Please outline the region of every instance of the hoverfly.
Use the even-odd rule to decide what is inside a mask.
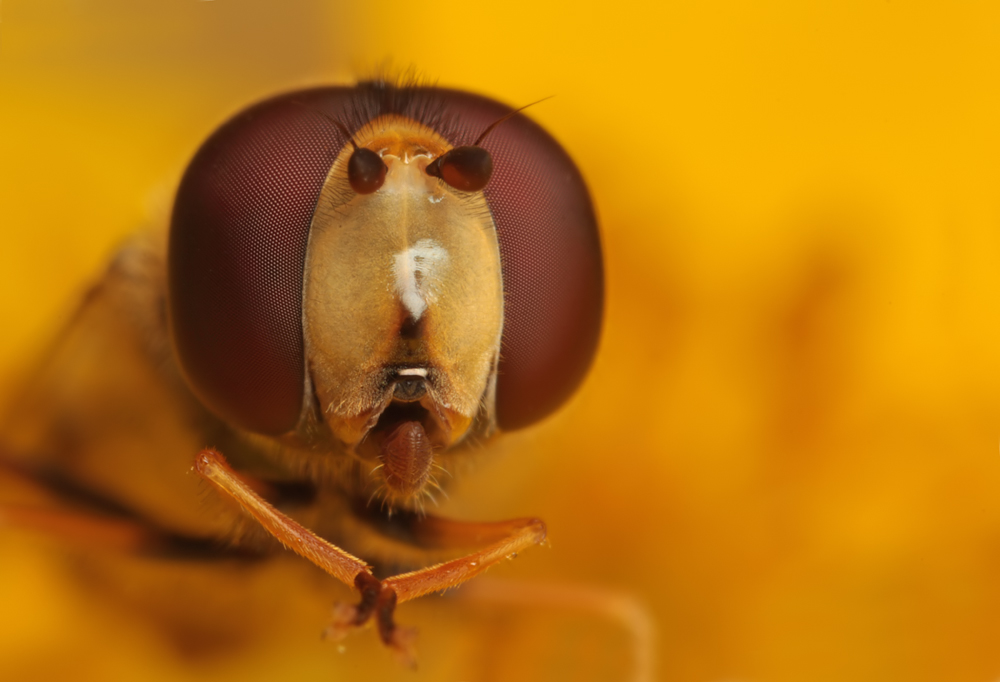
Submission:
[[[4,430],[6,468],[59,497],[104,513],[7,509],[9,518],[59,534],[69,529],[93,544],[118,543],[140,553],[219,552],[261,557],[286,546],[360,592],[359,603],[338,608],[330,632],[338,637],[373,620],[383,641],[409,660],[412,638],[392,619],[396,603],[457,585],[545,537],[545,525],[536,519],[471,524],[427,513],[436,493],[476,448],[503,431],[527,427],[552,413],[577,389],[595,353],[602,318],[603,272],[596,218],[582,176],[559,144],[526,116],[486,97],[446,89],[371,81],[352,87],[324,87],[280,95],[239,112],[209,137],[192,159],[177,190],[167,235],[140,236],[124,248],[86,299]],[[445,550],[459,557],[421,568],[420,557]],[[416,570],[377,579],[372,567]],[[219,494],[207,505],[202,478]]]

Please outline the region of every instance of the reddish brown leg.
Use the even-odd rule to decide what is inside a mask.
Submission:
[[[135,553],[151,551],[160,548],[162,538],[160,534],[138,522],[71,510],[52,509],[15,505],[0,504],[0,525],[31,530],[91,549],[111,550]]]
[[[138,520],[66,506],[69,501],[29,471],[4,458],[0,450],[0,483],[4,484],[5,492],[12,492],[16,502],[0,502],[0,526],[30,530],[76,545],[91,549],[138,553],[162,549],[165,544],[163,534]]]
[[[400,603],[431,593],[459,585],[505,559],[513,557],[521,550],[544,541],[546,536],[546,526],[540,519],[519,519],[494,525],[503,527],[507,532],[505,536],[482,549],[457,559],[415,571],[391,577],[382,581],[384,586],[394,590]],[[439,528],[444,537],[452,536],[463,539],[471,535],[483,532],[485,528],[495,524],[470,524],[438,518],[427,519],[434,527]]]
[[[57,498],[51,490],[28,473],[21,467],[6,459],[6,454],[0,447],[0,483],[6,493],[8,487],[12,487],[18,497],[31,499],[33,501],[50,502]]]
[[[371,574],[370,567],[361,560],[321,538],[277,510],[255,492],[231,469],[223,456],[216,450],[210,448],[201,451],[195,461],[194,470],[218,489],[236,501],[272,535],[288,548],[307,559],[347,585],[355,587],[357,576],[361,573]]]
[[[500,542],[520,533],[527,526],[543,523],[536,519],[515,519],[496,522],[460,522],[445,518],[428,515],[413,522],[409,530],[416,544],[426,549],[463,550]]]
[[[492,542],[487,547],[458,559],[379,581],[364,562],[316,535],[274,508],[247,486],[228,465],[222,455],[213,449],[205,449],[196,457],[195,470],[221,491],[235,500],[269,532],[287,547],[361,593],[361,601],[358,605],[338,607],[327,635],[340,637],[374,617],[382,640],[396,651],[404,662],[413,663],[412,632],[394,625],[393,614],[397,603],[456,586],[525,548],[544,541],[546,533],[545,524],[538,519],[522,519],[491,524],[468,524],[431,517],[416,525],[414,532],[425,544],[440,547],[466,546],[477,541]]]

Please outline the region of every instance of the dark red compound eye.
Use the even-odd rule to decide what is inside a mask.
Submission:
[[[484,192],[497,228],[504,286],[504,319],[497,387],[497,417],[500,428],[510,430],[529,426],[555,411],[573,394],[583,380],[596,352],[603,313],[603,266],[596,218],[589,194],[578,169],[558,143],[539,126],[520,113],[497,126],[482,144],[492,155],[494,172]],[[510,107],[480,96],[454,91],[440,93],[456,116],[456,130],[451,138],[455,144],[467,143],[510,112]]]
[[[240,427],[259,433],[279,434],[295,428],[304,400],[305,368],[302,320],[302,289],[309,228],[326,175],[347,139],[334,123],[309,109],[338,112],[349,106],[355,95],[353,88],[327,88],[280,97],[253,106],[228,121],[205,142],[187,168],[175,200],[168,247],[168,297],[173,340],[180,365],[193,390],[210,409]]]
[[[306,381],[302,318],[303,281],[309,230],[326,176],[348,137],[335,121],[348,121],[354,130],[382,114],[400,114],[436,129],[456,147],[438,159],[440,176],[450,185],[464,191],[483,191],[497,228],[504,292],[504,319],[497,384],[497,420],[502,429],[518,429],[540,420],[563,404],[580,384],[596,352],[603,310],[603,269],[596,220],[587,190],[576,167],[556,141],[522,113],[497,126],[480,148],[473,145],[484,130],[510,112],[510,107],[477,95],[436,88],[397,88],[377,83],[350,88],[322,88],[281,96],[253,106],[231,119],[206,141],[189,166],[179,188],[172,218],[168,262],[169,311],[176,353],[188,383],[209,408],[236,425],[257,433],[280,434],[295,430],[304,405]],[[385,180],[385,166],[375,152],[359,147],[349,161],[348,180],[356,193],[376,192]]]

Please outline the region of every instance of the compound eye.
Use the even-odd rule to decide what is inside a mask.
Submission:
[[[306,402],[306,367],[302,320],[302,294],[310,226],[328,173],[351,134],[339,120],[359,110],[359,102],[396,102],[377,88],[325,88],[288,94],[256,105],[233,118],[207,140],[186,170],[174,204],[168,256],[168,309],[176,357],[191,389],[211,411],[237,427],[256,433],[279,435],[294,431]],[[401,100],[401,116],[430,111],[446,111],[452,144],[475,140],[476,144],[458,145],[429,164],[426,171],[460,191],[482,191],[496,226],[504,294],[504,321],[496,381],[496,420],[502,430],[526,427],[558,409],[578,388],[596,352],[603,310],[603,267],[596,218],[583,178],[561,147],[537,125],[494,100],[450,90],[415,88]],[[348,180],[355,192],[370,195],[384,184],[388,170],[376,151],[357,147],[348,160]],[[490,152],[477,145],[489,133]]]
[[[564,404],[581,384],[597,350],[603,314],[603,271],[601,245],[595,212],[582,176],[561,146],[534,122],[493,100],[465,93],[441,90],[437,93],[455,121],[451,140],[476,141],[476,145],[455,147],[427,167],[456,189],[482,189],[496,227],[503,279],[504,321],[497,373],[495,406],[497,423],[501,430],[521,429],[541,420]],[[477,145],[489,134],[489,152]]]
[[[351,187],[359,194],[371,194],[378,190],[383,184],[386,178],[387,168],[380,156],[376,152],[364,147],[357,147],[348,161],[348,177]]]
[[[480,191],[486,187],[493,173],[493,161],[489,152],[482,147],[469,145],[454,148],[439,157],[427,166],[426,172],[432,176],[441,178],[450,186],[461,191],[471,192]]]
[[[236,115],[204,143],[189,165],[179,188],[173,211],[168,260],[168,307],[176,357],[189,385],[205,406],[230,424],[257,433],[280,435],[295,429],[305,401],[305,363],[302,324],[302,292],[309,229],[327,174],[348,139],[330,119],[343,113],[357,99],[355,88],[326,88],[281,96],[254,106]]]

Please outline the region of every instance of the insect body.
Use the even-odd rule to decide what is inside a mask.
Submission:
[[[556,142],[529,119],[483,97],[438,88],[402,88],[377,82],[293,92],[255,105],[224,124],[198,151],[179,186],[165,250],[142,244],[126,249],[84,307],[47,371],[53,378],[82,359],[105,368],[88,379],[35,382],[55,395],[40,409],[38,400],[10,437],[24,457],[17,466],[39,480],[64,484],[115,504],[157,541],[226,537],[238,548],[265,553],[276,547],[272,536],[361,592],[361,604],[341,610],[334,629],[339,633],[375,617],[383,640],[405,652],[407,639],[391,620],[394,603],[460,583],[513,552],[544,539],[544,524],[532,518],[491,524],[462,523],[425,515],[442,471],[459,469],[470,448],[499,432],[531,425],[558,408],[579,385],[595,351],[600,326],[603,290],[600,246],[592,206],[578,171]],[[381,565],[408,565],[394,544],[378,541],[387,531],[418,550],[476,548],[471,555],[380,582],[362,560],[318,536],[325,537]],[[212,444],[196,458],[196,470],[261,524],[240,524],[231,510],[200,514],[191,478],[182,479],[195,451]],[[152,463],[142,459],[145,451],[163,451],[165,437],[173,454]],[[129,493],[154,472],[154,495]],[[138,368],[129,374],[114,368],[125,364]]]

